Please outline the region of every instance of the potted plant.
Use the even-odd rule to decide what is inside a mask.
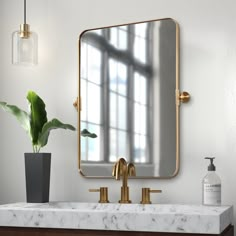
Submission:
[[[33,91],[29,91],[27,95],[27,99],[29,103],[29,113],[21,109],[14,105],[10,105],[5,102],[0,102],[0,107],[5,111],[10,113],[18,120],[20,124],[30,137],[33,149],[33,153],[25,153],[25,168],[26,186],[26,190],[27,202],[48,202],[49,200],[50,174],[51,158],[51,153],[40,153],[40,149],[47,144],[49,135],[51,130],[60,128],[64,129],[75,130],[73,126],[69,124],[65,124],[55,118],[49,121],[48,121],[47,117],[47,113],[45,109],[45,104],[41,98]]]

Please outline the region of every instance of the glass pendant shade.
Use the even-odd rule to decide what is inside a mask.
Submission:
[[[29,26],[28,24],[21,24],[20,26],[20,30],[18,31],[13,32],[12,37],[12,63],[16,65],[37,65],[38,61],[38,37],[36,33],[30,31]]]

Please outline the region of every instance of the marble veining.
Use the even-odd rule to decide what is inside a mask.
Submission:
[[[230,224],[232,224],[233,216],[233,206],[213,206],[191,205],[177,205],[155,204],[150,205],[134,204],[125,204],[111,203],[107,204],[93,203],[65,202],[51,202],[42,204],[34,203],[20,203],[0,205],[0,226],[27,227],[57,228],[78,229],[111,230],[141,231],[160,232],[204,233],[209,234],[219,234]]]

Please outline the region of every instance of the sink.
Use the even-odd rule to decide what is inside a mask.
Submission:
[[[97,203],[65,202],[50,202],[48,203],[20,203],[0,205],[0,226],[29,227],[80,229],[109,230],[141,231],[158,232],[170,232],[193,233],[220,234],[228,225],[232,224],[233,214],[233,206],[210,206],[194,205],[172,204],[157,204],[145,205],[141,204]]]

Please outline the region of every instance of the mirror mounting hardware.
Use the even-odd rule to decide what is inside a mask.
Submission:
[[[187,103],[190,99],[190,94],[188,92],[184,91],[180,93],[179,96],[179,101],[183,103]]]
[[[82,109],[81,108],[81,97],[79,100],[79,97],[77,97],[73,104],[73,105],[78,112],[79,108],[81,112]]]

